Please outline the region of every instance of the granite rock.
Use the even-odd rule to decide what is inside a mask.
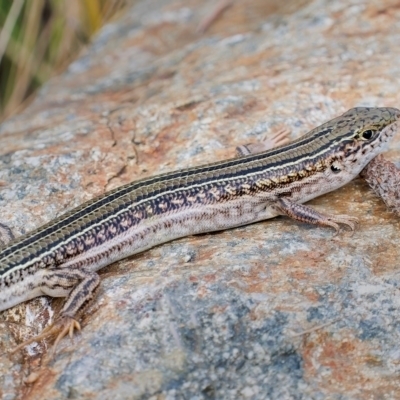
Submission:
[[[73,340],[63,339],[48,366],[40,368],[47,355],[47,343],[33,345],[13,357],[0,355],[0,398],[5,399],[253,399],[392,399],[400,397],[400,279],[399,218],[391,213],[360,178],[343,188],[310,202],[318,209],[357,216],[362,223],[351,237],[346,231],[334,238],[331,230],[301,224],[283,217],[232,230],[180,239],[114,264],[101,271],[102,283],[98,296],[82,320],[83,330]],[[144,0],[132,4],[118,20],[104,27],[92,44],[62,75],[51,80],[25,111],[0,125],[1,220],[21,235],[96,195],[139,178],[234,156],[235,145],[259,141],[267,134],[284,126],[291,129],[293,138],[355,106],[400,106],[400,8],[397,1],[324,0],[276,2],[270,0],[236,1],[201,35],[195,29],[215,8],[214,1]],[[42,297],[0,313],[0,354],[53,319],[63,302]],[[385,157],[395,162],[400,156],[400,142],[397,137]]]

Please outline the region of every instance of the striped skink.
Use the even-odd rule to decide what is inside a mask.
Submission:
[[[39,335],[23,343],[19,347],[57,333],[56,344],[66,333],[72,335],[75,329],[80,329],[79,315],[91,299],[100,282],[97,270],[113,262],[171,240],[189,235],[231,228],[282,215],[288,216],[296,220],[322,226],[329,226],[338,231],[341,224],[354,230],[357,219],[352,216],[324,214],[302,204],[309,200],[340,187],[356,177],[366,164],[382,151],[397,130],[400,111],[394,108],[355,108],[314,129],[296,141],[265,151],[257,152],[263,148],[239,147],[240,157],[224,161],[164,174],[130,183],[89,201],[34,231],[10,242],[0,249],[0,311],[37,296],[67,297],[60,316]]]

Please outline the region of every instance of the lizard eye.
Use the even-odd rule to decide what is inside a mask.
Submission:
[[[361,138],[365,140],[368,140],[372,138],[374,133],[374,131],[370,129],[367,130],[366,130],[361,134]]]

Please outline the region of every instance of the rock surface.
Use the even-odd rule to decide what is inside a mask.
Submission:
[[[160,246],[103,269],[101,291],[82,321],[83,329],[72,342],[65,338],[47,367],[37,369],[46,353],[45,344],[33,345],[14,357],[0,355],[0,398],[5,399],[214,399],[392,399],[400,397],[400,288],[398,235],[400,222],[368,188],[360,178],[340,190],[310,202],[318,209],[355,215],[362,221],[353,236],[344,233],[333,239],[332,232],[281,218],[219,233],[190,237]],[[105,26],[93,44],[64,74],[48,83],[30,107],[0,127],[0,179],[6,183],[0,190],[1,219],[21,235],[88,199],[120,185],[145,176],[234,156],[235,145],[261,140],[265,134],[282,126],[290,127],[294,138],[354,106],[400,106],[400,8],[397,1],[326,0],[277,2],[270,0],[236,1],[201,35],[195,29],[214,9],[215,1],[143,0],[128,9],[118,21]],[[21,339],[43,327],[61,306],[63,301],[40,298],[0,313],[0,353],[14,346]],[[393,161],[400,158],[400,141],[397,137],[386,156]]]

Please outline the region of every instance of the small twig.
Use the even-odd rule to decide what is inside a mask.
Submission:
[[[212,24],[233,4],[233,0],[219,0],[214,10],[203,19],[200,22],[196,29],[196,32],[201,34],[205,33]]]
[[[320,325],[318,325],[314,327],[296,334],[290,335],[290,337],[296,337],[301,336],[314,332],[332,324],[333,324],[340,320],[342,318],[336,318],[336,319]]]

